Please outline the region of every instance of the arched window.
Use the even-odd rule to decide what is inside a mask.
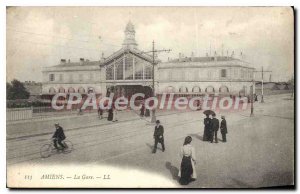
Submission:
[[[208,86],[205,90],[206,93],[214,93],[215,91],[213,87],[212,86]]]
[[[58,91],[60,93],[65,93],[65,89],[62,87],[60,87]]]
[[[180,93],[187,93],[188,92],[188,88],[183,86],[184,87],[180,87],[179,90]]]
[[[222,86],[219,88],[219,92],[222,93],[228,93],[229,91],[228,87],[226,86]]]
[[[50,95],[51,94],[55,94],[56,92],[55,88],[51,87],[49,90]]]
[[[195,86],[192,88],[192,92],[196,93],[200,93],[201,91],[200,87],[199,86]]]
[[[174,93],[175,92],[175,88],[172,86],[168,86],[166,89],[166,93]]]
[[[94,93],[95,91],[96,90],[92,87],[89,87],[88,89],[88,93]]]
[[[71,87],[68,89],[68,93],[75,93],[75,89]]]
[[[82,94],[85,93],[85,89],[83,87],[79,87],[78,89],[78,93]]]

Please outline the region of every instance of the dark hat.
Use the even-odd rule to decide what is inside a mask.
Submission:
[[[213,112],[212,116],[216,116],[215,112],[214,114]]]
[[[161,122],[158,120],[156,120],[156,124],[159,124]]]
[[[225,116],[221,116],[221,119],[225,119]]]

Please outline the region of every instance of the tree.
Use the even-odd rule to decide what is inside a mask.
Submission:
[[[30,94],[26,89],[23,83],[15,79],[10,83],[6,83],[7,100],[25,99],[28,99],[30,95]]]

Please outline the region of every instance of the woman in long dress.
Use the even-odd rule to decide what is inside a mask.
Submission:
[[[203,141],[209,141],[210,139],[210,131],[211,123],[211,119],[210,119],[208,114],[206,114],[206,118],[204,120],[204,128]]]
[[[108,111],[108,116],[107,120],[110,121],[114,120],[113,119],[113,108],[111,107]]]
[[[187,136],[185,139],[184,143],[180,151],[180,155],[182,159],[180,168],[179,173],[179,177],[180,177],[179,181],[181,185],[186,185],[190,183],[192,181],[196,180],[197,176],[196,174],[195,165],[196,161],[195,150],[193,146],[191,146],[192,138],[191,136]]]

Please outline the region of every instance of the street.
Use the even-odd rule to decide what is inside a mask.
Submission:
[[[151,153],[154,141],[153,136],[154,125],[149,123],[150,118],[140,119],[138,115],[132,111],[119,113],[119,122],[110,122],[105,119],[99,120],[96,114],[89,114],[56,120],[34,121],[35,129],[32,122],[11,124],[7,126],[7,165],[9,169],[22,164],[51,165],[58,164],[81,164],[108,165],[123,168],[130,168],[154,173],[164,177],[173,183],[175,187],[183,187],[176,181],[181,159],[178,154],[185,137],[189,134],[193,139],[192,144],[195,148],[197,160],[196,167],[198,177],[197,180],[184,187],[193,188],[250,188],[289,185],[294,183],[294,100],[290,100],[290,93],[281,95],[265,96],[265,103],[255,102],[254,107],[254,117],[250,117],[250,107],[246,110],[235,112],[225,112],[217,113],[217,117],[220,121],[220,115],[225,115],[228,127],[227,142],[211,143],[202,141],[204,127],[203,122],[204,116],[202,111],[174,112],[158,112],[157,116],[164,128],[166,151],[162,152],[159,148],[155,155]],[[48,158],[42,159],[39,152],[41,146],[49,141],[54,131],[54,122],[59,122],[64,129],[67,137],[74,145],[74,150],[68,154],[56,154]],[[221,140],[220,130],[217,137]]]

